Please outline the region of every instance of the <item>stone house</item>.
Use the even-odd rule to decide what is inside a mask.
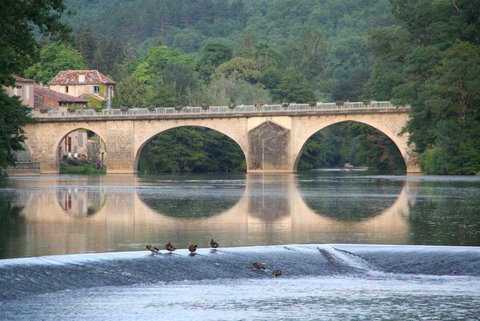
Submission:
[[[34,109],[41,112],[45,112],[49,110],[62,110],[66,111],[69,107],[73,107],[86,108],[90,100],[84,98],[72,96],[67,94],[60,93],[43,86],[36,85],[34,88]]]
[[[97,70],[68,70],[66,71],[60,71],[49,83],[49,87],[54,91],[78,97],[91,98],[106,103],[108,109],[111,107],[111,100],[114,95],[114,90],[116,82],[110,78],[104,75]]]
[[[23,104],[32,108],[34,108],[34,92],[35,80],[23,78],[15,75],[13,77],[15,81],[15,87],[5,87],[7,95],[12,96],[18,96]]]

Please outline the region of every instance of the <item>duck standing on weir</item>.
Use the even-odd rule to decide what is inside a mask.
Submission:
[[[197,244],[190,244],[188,248],[188,249],[190,252],[190,256],[194,256],[196,254]]]
[[[171,255],[172,253],[173,252],[177,249],[170,243],[172,242],[168,242],[165,247],[166,251],[167,250]]]
[[[210,242],[210,245],[213,250],[215,250],[219,247],[219,243],[217,242],[212,238]]]
[[[148,248],[149,252],[150,250],[152,255],[156,254],[160,254],[159,250],[160,251],[157,247],[156,247],[150,244],[147,244],[146,247],[147,250]]]

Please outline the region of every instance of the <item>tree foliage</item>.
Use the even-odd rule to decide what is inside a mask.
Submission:
[[[65,39],[68,35],[68,27],[60,20],[60,16],[66,9],[61,0],[49,0],[27,1],[6,0],[0,2],[0,49],[0,159],[0,174],[4,175],[4,169],[9,165],[13,165],[15,160],[12,154],[12,150],[22,149],[21,144],[25,138],[22,127],[30,120],[28,109],[20,103],[17,97],[8,97],[3,87],[14,85],[12,74],[20,74],[35,61],[38,54],[38,44],[35,37],[41,35],[57,39]]]
[[[11,165],[14,165],[16,160],[12,151],[23,150],[22,142],[26,139],[23,128],[26,124],[32,121],[29,115],[29,108],[21,104],[20,100],[16,97],[9,97],[2,88],[0,91],[0,170],[0,176],[4,176],[6,168]]]
[[[60,71],[65,70],[81,70],[86,69],[86,65],[82,56],[78,51],[67,47],[60,43],[56,42],[45,45],[41,48],[39,58],[36,63],[25,70],[23,74],[27,77],[31,78],[38,82],[47,83]]]
[[[157,136],[145,146],[139,161],[139,172],[143,174],[154,174],[164,172],[222,172],[241,171],[245,170],[245,165],[244,156],[238,145],[230,139],[219,133],[205,128],[185,127],[170,130]]]
[[[392,98],[398,102],[412,104],[411,116],[407,128],[410,133],[410,140],[415,143],[417,152],[421,154],[421,167],[426,173],[449,174],[472,174],[480,172],[480,153],[478,142],[480,81],[477,76],[479,72],[480,32],[480,3],[476,1],[459,0],[453,1],[434,1],[430,0],[408,1],[392,0],[395,16],[399,21],[398,26],[373,30],[370,48],[375,56],[375,66],[366,87],[366,91],[373,97]]]

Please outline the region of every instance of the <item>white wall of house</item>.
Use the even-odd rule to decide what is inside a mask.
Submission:
[[[73,96],[79,97],[83,95],[96,95],[100,97],[107,98],[107,90],[104,90],[103,95],[100,95],[100,87],[105,85],[95,85],[87,84],[83,85],[76,84],[78,85],[51,85],[49,88],[57,92],[64,93]],[[107,88],[111,88],[111,97],[113,97],[113,86],[107,86]],[[99,90],[95,90],[95,86],[97,89]]]
[[[34,83],[23,83],[18,82],[15,87],[6,87],[6,91],[9,96],[18,96],[24,105],[26,105],[32,108],[34,107]]]

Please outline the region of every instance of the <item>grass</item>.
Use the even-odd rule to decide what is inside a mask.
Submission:
[[[60,161],[60,174],[86,175],[106,175],[106,167],[102,166],[101,168],[97,168],[97,162],[93,160],[83,160],[68,159]]]

